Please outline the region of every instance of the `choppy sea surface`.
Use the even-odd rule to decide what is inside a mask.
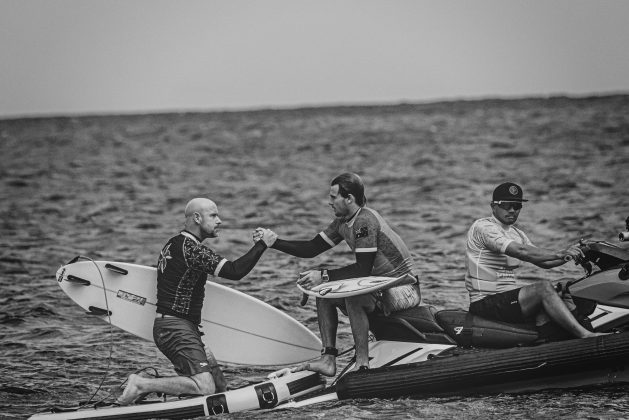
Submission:
[[[468,300],[463,281],[465,234],[474,219],[488,215],[491,190],[506,179],[521,184],[529,201],[521,212],[519,221],[536,245],[560,248],[584,236],[615,242],[629,212],[629,95],[580,98],[541,98],[448,102],[413,105],[319,108],[263,111],[122,116],[101,116],[0,120],[0,418],[19,419],[51,407],[86,400],[100,387],[119,385],[131,370],[154,365],[162,374],[173,374],[168,361],[150,344],[89,317],[61,291],[53,277],[58,267],[77,255],[153,266],[164,242],[182,228],[184,204],[192,197],[205,196],[217,201],[223,224],[220,238],[209,242],[222,255],[235,259],[249,248],[254,227],[269,227],[285,239],[310,239],[333,219],[327,200],[330,179],[348,170],[362,175],[370,205],[384,215],[407,242],[421,274],[424,302],[440,308],[467,308]],[[291,410],[229,414],[226,418],[310,419],[383,418],[477,419],[496,418],[600,419],[629,418],[629,386],[519,394],[392,400],[350,400]],[[300,260],[270,249],[251,273],[239,282],[218,280],[287,312],[318,334],[314,303],[300,308],[298,290],[294,287],[295,273],[316,265],[340,266],[352,262],[352,254],[344,244],[313,260]],[[273,368],[223,366],[231,387],[261,381]],[[527,265],[524,275],[546,277],[581,276],[581,269],[571,264],[547,272]],[[340,317],[339,347],[344,350],[353,344],[347,318]]]

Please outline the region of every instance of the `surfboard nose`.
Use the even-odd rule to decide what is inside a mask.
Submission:
[[[65,266],[61,266],[57,271],[55,277],[57,281],[57,282],[61,283],[63,279],[63,275],[64,275],[66,270]]]

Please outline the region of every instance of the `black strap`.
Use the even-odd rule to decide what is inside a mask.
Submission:
[[[334,347],[325,347],[321,352],[322,355],[331,355],[335,357],[337,357],[339,352],[337,351],[339,350]]]

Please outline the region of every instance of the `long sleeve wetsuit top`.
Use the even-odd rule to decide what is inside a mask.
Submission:
[[[205,295],[205,284],[208,274],[234,280],[239,280],[251,271],[266,249],[265,243],[260,239],[247,253],[233,262],[227,260],[208,247],[202,244],[199,238],[187,231],[183,231],[178,235],[170,239],[163,248],[158,259],[157,270],[157,313],[173,315],[199,324],[201,319],[201,312]]]

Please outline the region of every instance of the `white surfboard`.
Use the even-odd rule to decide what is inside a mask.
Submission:
[[[205,300],[202,312],[201,330],[204,343],[212,352],[219,362],[260,366],[293,364],[316,358],[320,353],[321,343],[317,336],[292,317],[264,302],[231,288],[209,281],[205,285]],[[56,273],[57,281],[65,293],[88,312],[130,333],[147,340],[153,341],[152,329],[156,312],[157,280],[156,268],[120,262],[98,261],[80,261],[63,266]]]
[[[310,289],[306,289],[298,284],[297,287],[305,294],[319,298],[332,299],[349,297],[373,292],[403,285],[416,283],[417,279],[409,274],[399,277],[391,277],[373,276],[356,278],[333,281],[322,283]]]

